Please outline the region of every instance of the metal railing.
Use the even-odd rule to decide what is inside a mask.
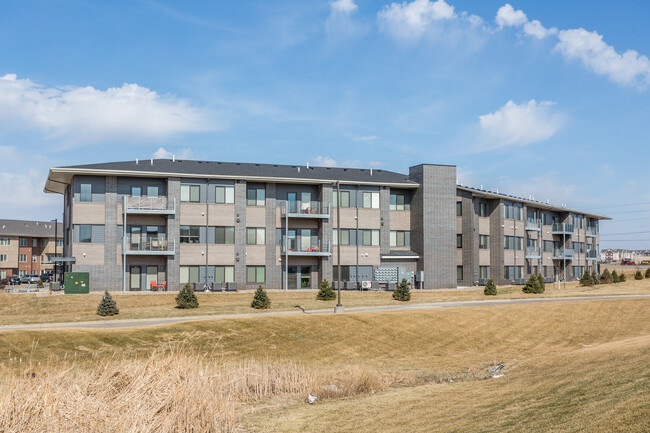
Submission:
[[[330,212],[330,204],[317,201],[304,202],[298,201],[289,202],[285,201],[281,203],[281,213],[282,217],[288,216],[291,217],[307,217],[316,218],[325,216],[329,218]]]
[[[563,223],[553,223],[552,228],[552,233],[555,234],[573,234],[574,232],[574,226],[573,224]]]
[[[541,220],[532,220],[526,219],[525,225],[525,229],[528,230],[537,230],[537,231],[541,230]]]
[[[598,230],[594,227],[587,227],[586,230],[586,236],[595,237],[598,235]]]
[[[541,251],[539,247],[527,247],[526,250],[526,257],[528,258],[532,257],[539,258],[541,255]]]
[[[175,254],[175,239],[168,240],[164,235],[155,235],[141,234],[137,235],[129,234],[126,240],[126,254]]]
[[[321,242],[321,240],[313,240],[310,238],[303,238],[301,237],[289,239],[285,236],[283,238],[283,247],[282,252],[291,255],[325,255],[330,253],[330,242],[328,241]]]
[[[574,255],[574,251],[573,249],[561,248],[554,248],[553,255],[553,259],[573,259]]]
[[[128,213],[175,213],[175,199],[169,200],[165,197],[130,196],[124,196],[124,211]]]
[[[598,254],[596,250],[587,250],[586,254],[586,258],[589,260],[594,260],[598,259]]]

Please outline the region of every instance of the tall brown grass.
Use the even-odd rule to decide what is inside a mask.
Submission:
[[[171,353],[156,352],[146,359],[137,360],[121,359],[106,359],[89,369],[78,367],[71,361],[25,369],[19,374],[8,372],[0,373],[0,432],[51,432],[239,432],[241,417],[261,406],[296,403],[307,398],[307,393],[318,396],[319,400],[343,397],[384,389],[388,384],[388,379],[374,370],[345,366],[336,369],[308,367],[299,363],[252,360],[244,362],[233,363],[194,354],[185,354],[179,350]]]

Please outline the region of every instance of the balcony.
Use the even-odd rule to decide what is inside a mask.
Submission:
[[[540,259],[541,257],[541,252],[539,248],[535,247],[527,247],[526,249],[526,253],[525,255],[526,259]]]
[[[587,227],[586,230],[586,236],[589,237],[597,237],[598,235],[598,231],[596,228],[592,227]]]
[[[553,251],[553,259],[556,260],[572,260],[574,257],[574,250],[572,249],[560,248],[555,248]]]
[[[574,234],[574,226],[573,224],[561,223],[553,223],[552,228],[552,234],[555,235],[569,235],[569,236]]]
[[[300,218],[323,219],[330,218],[330,205],[328,204],[316,201],[306,202],[294,201],[296,202],[285,202],[281,204],[281,214],[282,218],[288,217],[289,218]]]
[[[525,223],[525,230],[536,231],[541,231],[541,220],[529,220],[527,219]]]
[[[125,213],[130,214],[165,214],[170,215],[175,214],[175,199],[170,201],[165,197],[151,197],[129,196],[124,196],[123,208]]]
[[[586,259],[589,260],[598,260],[598,254],[596,250],[587,250],[586,255]]]
[[[161,255],[163,256],[175,254],[175,239],[167,240],[165,236],[159,234],[155,235],[139,234],[140,235],[128,234],[126,240],[126,244],[125,253],[128,255]]]
[[[309,238],[287,239],[285,235],[283,238],[283,242],[282,255],[286,254],[290,256],[309,256],[322,257],[331,255],[330,246],[330,241],[322,242],[319,240],[314,241]]]

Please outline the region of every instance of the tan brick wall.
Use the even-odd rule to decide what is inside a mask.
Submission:
[[[72,246],[72,256],[76,258],[76,265],[104,265],[104,244],[80,243],[74,243]]]
[[[72,220],[72,224],[90,224],[105,225],[105,203],[101,202],[75,202],[73,206]]]

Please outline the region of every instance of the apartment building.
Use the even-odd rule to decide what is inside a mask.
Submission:
[[[53,268],[52,259],[55,255],[55,249],[59,256],[63,250],[63,223],[58,223],[58,236],[57,245],[55,245],[55,237],[56,231],[54,222],[30,221],[0,219],[0,280],[12,276],[20,276],[32,274],[41,274],[45,272],[51,272]]]
[[[91,272],[92,289],[145,290],[164,281],[169,290],[178,290],[183,283],[230,284],[239,289],[258,287],[291,289],[316,288],[322,279],[347,282],[374,281],[389,270],[397,269],[420,287],[432,289],[476,285],[491,276],[499,283],[517,282],[538,271],[549,276],[573,278],[595,264],[591,257],[598,248],[598,221],[607,217],[456,185],[456,166],[422,164],[410,168],[408,175],[383,170],[203,161],[180,161],[172,158],[51,168],[44,191],[64,195],[64,254],[77,260],[66,265],[68,270]]]

